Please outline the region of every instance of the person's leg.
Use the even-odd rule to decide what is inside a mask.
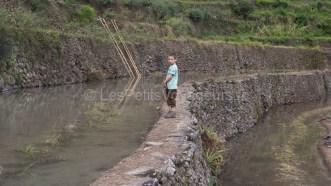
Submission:
[[[169,97],[170,99],[170,90],[166,88],[165,90],[166,100],[168,108],[168,112],[172,111],[171,110],[171,105]]]
[[[164,116],[167,118],[175,118],[176,116],[175,110],[176,104],[176,100],[177,90],[168,90],[167,99],[167,104],[169,107],[169,112]]]
[[[170,108],[171,106],[170,110],[174,112],[175,112],[176,106],[176,102],[177,90],[171,90],[169,97],[170,95]]]

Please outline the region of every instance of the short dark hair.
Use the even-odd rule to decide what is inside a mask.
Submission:
[[[174,57],[172,58],[177,59],[176,55],[172,54],[169,54],[168,57]]]

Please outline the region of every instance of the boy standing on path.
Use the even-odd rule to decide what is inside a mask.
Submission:
[[[178,81],[178,77],[179,73],[178,68],[176,64],[176,57],[173,55],[169,55],[168,58],[168,62],[170,65],[167,72],[167,75],[164,81],[163,82],[164,88],[165,86],[165,91],[167,99],[167,104],[169,108],[169,112],[165,115],[165,118],[175,118],[176,116],[175,110],[176,104],[176,100]]]

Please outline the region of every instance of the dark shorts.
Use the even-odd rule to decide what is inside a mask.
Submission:
[[[171,107],[176,107],[176,103],[177,89],[166,89],[167,103],[168,106]]]

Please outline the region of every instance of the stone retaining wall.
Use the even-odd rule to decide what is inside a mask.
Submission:
[[[177,118],[173,119],[166,119],[161,117],[147,136],[145,141],[142,145],[135,153],[123,160],[97,180],[92,185],[167,185],[207,185],[211,174],[203,155],[202,148],[201,139],[197,125],[210,125],[216,128],[221,137],[230,137],[236,134],[245,132],[249,128],[254,126],[262,115],[271,107],[277,105],[316,101],[324,99],[330,87],[331,72],[327,71],[305,71],[307,72],[275,73],[254,74],[228,77],[194,83],[187,83],[180,87],[178,94]]]
[[[277,105],[289,104],[307,102],[322,100],[329,92],[331,85],[330,81],[331,75],[330,71],[302,71],[304,72],[280,73],[255,74],[242,77],[236,77],[219,80],[211,80],[204,82],[194,84],[195,90],[191,107],[192,111],[202,125],[207,125],[214,126],[218,132],[222,137],[227,138],[239,133],[243,133],[249,128],[255,125],[257,122],[270,107]]]
[[[128,75],[112,43],[108,41],[83,37],[65,35],[54,32],[40,32],[25,30],[0,30],[0,90],[4,90],[22,87],[30,87],[49,86],[82,82],[90,80],[99,79],[116,78]],[[144,41],[127,43],[133,55],[138,67],[143,74],[165,71],[167,55],[174,53],[178,58],[178,64],[182,72],[186,71],[193,72],[219,72],[223,74],[232,74],[245,73],[251,71],[270,71],[289,70],[293,71],[302,70],[321,69],[328,68],[331,63],[331,54],[315,50],[281,47],[269,47],[236,45],[232,44],[202,43],[191,41]]]

